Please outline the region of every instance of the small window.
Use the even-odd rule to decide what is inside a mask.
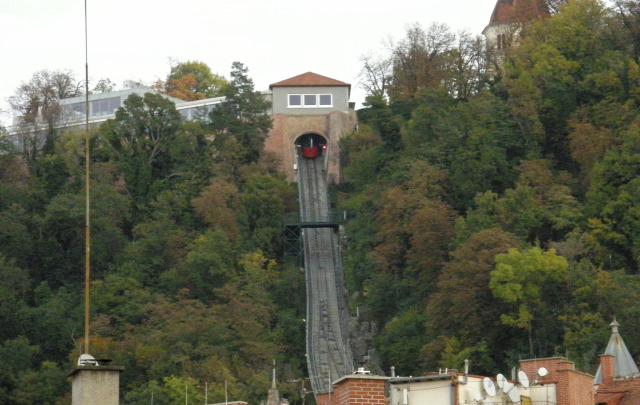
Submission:
[[[289,94],[288,99],[288,106],[291,107],[301,107],[302,105],[302,96],[299,94]]]
[[[324,107],[331,107],[332,105],[332,95],[330,94],[323,94],[319,95],[319,106]]]
[[[304,97],[304,106],[307,107],[313,107],[317,106],[317,96],[314,94],[305,94]]]
[[[509,47],[508,39],[506,34],[498,34],[497,37],[497,48],[500,49],[505,49]]]
[[[320,107],[322,108],[333,107],[333,103],[332,94],[288,94],[288,108],[315,108]]]

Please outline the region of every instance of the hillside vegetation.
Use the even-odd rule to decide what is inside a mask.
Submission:
[[[282,220],[286,213],[298,211],[296,186],[288,184],[272,158],[262,153],[262,144],[272,124],[263,97],[256,91],[245,67],[236,62],[225,90],[226,103],[198,122],[183,122],[173,103],[158,94],[131,95],[113,118],[91,133],[91,203],[92,312],[90,353],[97,358],[107,358],[126,369],[120,382],[123,404],[149,404],[152,397],[155,404],[183,403],[187,388],[190,403],[203,403],[206,385],[209,403],[225,401],[225,384],[229,399],[242,399],[257,403],[267,395],[274,358],[282,380],[300,378],[307,368],[304,354],[305,280],[297,262],[288,265],[282,258]],[[66,378],[82,352],[84,321],[84,132],[28,131],[36,126],[34,120],[19,134],[21,145],[3,141],[0,168],[0,404],[70,404],[70,385]],[[298,398],[296,383],[285,383],[280,388],[293,399]]]
[[[444,25],[408,26],[405,39],[389,43],[389,55],[363,57],[363,81],[368,90],[367,107],[359,111],[360,127],[342,144],[345,181],[332,190],[337,206],[348,213],[344,262],[351,305],[379,325],[375,344],[385,370],[394,365],[399,375],[416,375],[442,367],[461,368],[466,357],[474,374],[506,373],[521,358],[566,355],[583,371],[593,372],[610,333],[608,326],[615,315],[631,353],[640,352],[640,264],[640,9],[635,1],[619,1],[611,10],[595,0],[576,0],[548,18],[525,26],[518,44],[499,54],[485,48],[484,41],[466,33],[453,34]],[[172,103],[158,95],[131,96],[113,119],[91,132],[92,290],[91,354],[126,367],[120,384],[123,404],[182,404],[187,386],[191,403],[203,403],[206,385],[210,403],[232,400],[261,401],[270,387],[272,360],[276,359],[280,391],[293,403],[302,404],[299,379],[305,377],[305,279],[298,262],[282,255],[282,218],[298,211],[296,186],[287,183],[274,158],[261,150],[270,126],[266,106],[241,63],[234,63],[229,80],[214,76],[197,61],[175,66],[161,90],[195,100],[211,94],[228,97],[222,107],[198,121],[184,122]],[[68,374],[82,350],[84,303],[84,133],[56,131],[55,120],[61,115],[49,83],[65,77],[42,71],[11,102],[26,118],[16,144],[0,129],[0,404],[70,404]],[[66,85],[57,97],[76,95],[79,87]]]
[[[549,18],[526,25],[517,44],[500,53],[484,50],[482,42],[464,33],[453,34],[440,25],[408,27],[405,39],[389,45],[389,55],[380,58],[366,57],[363,77],[370,90],[367,109],[360,110],[360,129],[345,142],[346,182],[338,188],[341,207],[353,216],[347,227],[346,271],[353,304],[367,308],[381,329],[376,343],[385,367],[395,366],[400,375],[414,375],[447,367],[461,369],[467,357],[475,374],[507,372],[522,358],[567,355],[580,369],[593,373],[610,334],[609,324],[616,316],[631,353],[639,354],[640,268],[640,82],[639,53],[640,11],[637,2],[619,2],[613,10],[594,0],[572,1]]]

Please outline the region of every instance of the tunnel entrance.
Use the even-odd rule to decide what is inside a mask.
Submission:
[[[300,155],[306,158],[312,159],[323,155],[327,148],[327,142],[326,138],[321,135],[314,133],[308,133],[310,134],[305,134],[297,138],[295,142],[296,149],[300,151]]]

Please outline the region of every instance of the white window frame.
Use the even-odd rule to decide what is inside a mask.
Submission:
[[[333,94],[329,93],[291,93],[287,95],[287,104],[288,108],[333,108]],[[315,97],[315,104],[306,104],[305,96],[311,96]],[[291,104],[291,96],[296,96],[300,97],[300,104]],[[330,100],[330,104],[321,104],[320,99],[324,96],[328,96]]]
[[[318,105],[318,95],[316,94],[304,94],[303,97],[303,107],[306,108],[316,108]],[[315,101],[316,102],[307,104],[307,97],[313,97],[313,98]]]
[[[327,94],[319,94],[317,95],[318,105],[319,108],[328,108],[333,107],[333,95],[329,93],[325,93]],[[328,96],[330,100],[330,103],[328,104],[321,104],[320,101],[322,96]]]
[[[288,108],[302,108],[303,106],[304,96],[305,95],[296,93],[294,94],[288,94],[287,99],[288,104]],[[300,101],[300,104],[291,104],[291,97],[293,96],[298,96]]]

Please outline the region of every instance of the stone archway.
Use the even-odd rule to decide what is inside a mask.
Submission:
[[[279,157],[282,163],[282,169],[287,175],[288,181],[296,182],[296,146],[301,138],[315,134],[325,140],[327,148],[324,154],[327,174],[327,182],[332,183],[340,183],[339,140],[353,131],[356,125],[357,120],[354,112],[334,111],[326,115],[314,115],[294,116],[280,114],[273,116],[273,127],[265,143],[265,150]]]
[[[303,147],[314,147],[318,148],[318,156],[324,156],[328,150],[329,143],[326,137],[322,135],[315,132],[307,132],[297,137],[294,142],[295,146],[298,156],[300,155],[299,148]]]

